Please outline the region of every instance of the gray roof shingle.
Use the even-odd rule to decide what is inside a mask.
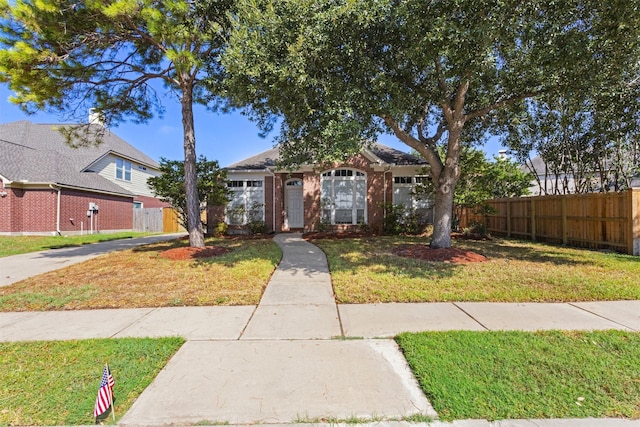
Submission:
[[[113,153],[151,167],[158,168],[158,163],[108,130],[103,133],[101,145],[88,147],[74,148],[66,144],[64,137],[57,129],[63,125],[47,124],[37,124],[27,121],[0,124],[0,175],[12,181],[26,181],[38,183],[53,183],[85,189],[103,191],[131,196],[132,193],[94,172],[87,169],[94,162],[109,153]]]
[[[414,165],[419,166],[428,164],[426,160],[418,157],[384,145],[376,143],[369,149],[372,153],[385,163],[391,165]],[[261,170],[266,168],[275,166],[277,160],[279,155],[279,148],[276,147],[227,166],[228,170]]]

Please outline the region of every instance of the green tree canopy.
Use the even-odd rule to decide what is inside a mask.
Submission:
[[[148,178],[148,183],[154,194],[162,200],[171,204],[178,212],[182,225],[188,229],[187,203],[184,191],[185,173],[184,162],[180,161],[161,158],[160,163],[161,176]],[[226,170],[220,168],[217,161],[209,161],[202,155],[197,159],[196,168],[198,196],[200,206],[224,205],[227,201]]]
[[[228,89],[238,105],[246,105],[265,130],[274,124],[273,117],[284,117],[279,138],[289,164],[343,159],[359,151],[364,142],[388,131],[428,160],[435,190],[433,247],[449,247],[454,189],[460,176],[460,157],[464,146],[475,145],[486,132],[501,130],[513,111],[526,109],[525,100],[544,96],[550,99],[575,94],[619,79],[637,60],[640,7],[625,0],[568,0],[563,2],[503,0],[380,1],[376,0],[244,0],[234,16],[235,28],[222,63],[230,74]]]
[[[232,5],[232,0],[206,0],[202,1],[170,0],[165,1],[143,0],[0,0],[0,81],[7,82],[14,95],[11,99],[29,113],[39,110],[85,117],[90,108],[96,108],[107,126],[128,119],[143,122],[162,111],[162,103],[152,83],[158,80],[181,104],[184,136],[185,189],[191,246],[204,246],[204,236],[200,225],[196,173],[196,160],[193,103],[206,103],[212,95],[200,82],[206,74],[212,82],[220,77],[219,55],[225,44],[228,27],[227,13]]]
[[[476,148],[464,147],[461,153],[460,160],[461,174],[455,189],[454,198],[454,211],[464,208],[482,210],[489,199],[518,197],[529,194],[529,188],[534,180],[533,174],[522,170],[519,163],[507,157],[501,158],[497,157],[490,161],[482,150]],[[434,199],[435,189],[431,181],[425,181],[414,189],[418,197],[425,199]]]

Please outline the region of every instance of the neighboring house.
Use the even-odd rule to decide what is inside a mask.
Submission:
[[[425,160],[376,143],[371,149],[365,149],[348,162],[321,169],[312,165],[303,166],[296,170],[279,170],[276,165],[280,150],[275,148],[228,166],[228,187],[232,195],[226,209],[226,222],[232,226],[240,226],[252,220],[264,221],[269,232],[280,232],[294,230],[308,231],[324,229],[345,229],[365,224],[375,230],[383,229],[384,204],[403,204],[419,211],[430,220],[432,211],[426,202],[415,200],[411,191],[414,185],[424,179],[424,167],[428,165]]]
[[[609,162],[604,161],[602,165],[602,171],[596,169],[592,171],[586,171],[576,174],[572,171],[567,172],[555,171],[544,162],[540,155],[528,160],[521,166],[521,170],[532,173],[535,176],[529,188],[531,196],[569,194],[606,191],[616,191],[614,175],[614,171],[610,169]],[[629,188],[635,188],[640,187],[640,177],[636,176],[631,176],[625,182]]]
[[[90,128],[101,135],[102,143],[96,146],[74,148],[66,144],[63,136],[58,129],[62,125],[48,124],[35,124],[27,121],[0,124],[0,234],[16,235],[25,234],[77,234],[83,232],[131,230],[133,222],[133,207],[163,207],[168,205],[155,198],[146,183],[148,178],[160,174],[158,163],[97,123]]]
[[[576,192],[576,184],[572,174],[560,173],[556,174],[551,171],[541,157],[537,156],[529,160],[520,168],[525,172],[529,172],[533,174],[534,178],[529,189],[529,195],[533,196],[557,194],[568,194]]]

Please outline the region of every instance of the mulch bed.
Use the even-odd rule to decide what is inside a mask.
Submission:
[[[399,256],[434,262],[455,263],[468,263],[489,261],[486,257],[475,252],[452,247],[448,248],[433,249],[426,245],[407,245],[395,250],[394,253]],[[358,231],[349,231],[339,232],[331,231],[329,232],[309,232],[304,234],[303,238],[307,240],[322,239],[340,239],[361,238],[374,236],[376,234]],[[455,239],[488,240],[485,236],[465,235],[457,233],[451,235]]]
[[[475,252],[452,247],[448,248],[443,248],[433,249],[425,245],[412,245],[410,246],[405,246],[394,250],[394,253],[399,256],[434,262],[455,263],[467,263],[488,261],[488,259],[484,256]]]
[[[218,256],[230,252],[231,250],[227,248],[218,246],[210,246],[202,248],[186,247],[175,248],[164,251],[159,254],[160,257],[172,260],[184,260],[208,258]]]

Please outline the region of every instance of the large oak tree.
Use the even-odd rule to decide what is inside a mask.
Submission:
[[[476,144],[488,131],[499,131],[514,110],[526,108],[525,99],[579,96],[586,88],[606,90],[606,81],[619,81],[630,63],[637,63],[640,7],[626,0],[569,0],[563,1],[525,0],[245,0],[235,15],[235,28],[223,64],[231,76],[228,87],[237,105],[244,105],[266,130],[273,125],[275,116],[283,119],[279,138],[288,164],[345,159],[382,132],[390,132],[428,160],[435,188],[435,223],[431,247],[449,247],[453,194],[460,175],[460,156],[464,146]]]
[[[95,108],[107,125],[130,119],[144,122],[163,110],[161,100],[154,87],[163,86],[180,102],[184,135],[184,159],[186,206],[188,217],[190,245],[197,247],[205,246],[199,214],[199,201],[197,189],[195,139],[193,109],[194,103],[207,103],[212,96],[201,83],[204,75],[215,81],[220,75],[218,57],[225,44],[228,26],[227,13],[233,3],[229,0],[200,0],[196,2],[180,0],[0,0],[0,81],[7,82],[15,95],[12,100],[29,112],[40,110],[85,116],[89,108]]]

